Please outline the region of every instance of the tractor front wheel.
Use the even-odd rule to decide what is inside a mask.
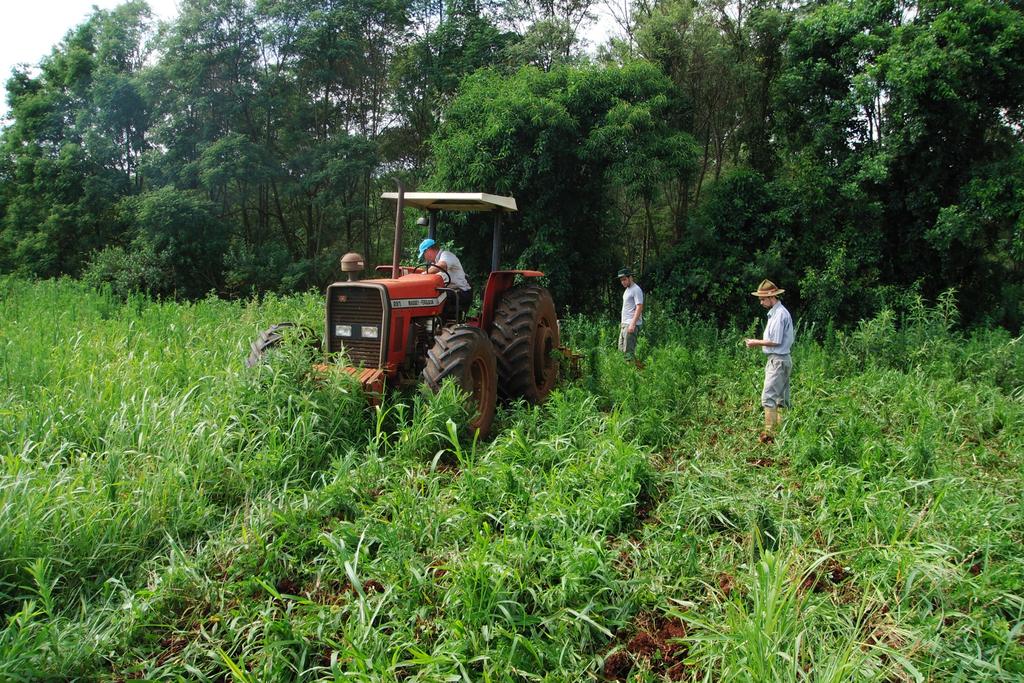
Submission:
[[[247,368],[253,368],[262,363],[266,360],[271,350],[281,345],[286,338],[295,339],[300,343],[312,349],[320,351],[320,341],[316,333],[311,329],[292,322],[279,322],[261,332],[254,342],[250,346],[250,352],[244,363]]]
[[[485,438],[489,435],[495,415],[496,403],[497,373],[495,352],[487,335],[478,328],[466,325],[460,325],[443,329],[428,352],[427,362],[422,374],[423,381],[435,392],[439,390],[444,379],[450,376],[466,392],[470,395],[474,413],[469,425],[471,431],[479,430],[480,436]]]
[[[553,299],[547,289],[535,284],[528,284],[505,291],[496,309],[490,336],[498,356],[499,390],[503,398],[510,399],[521,397],[534,404],[543,403],[557,381],[559,365],[552,353],[560,346],[560,337]]]

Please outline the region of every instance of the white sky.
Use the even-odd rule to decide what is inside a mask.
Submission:
[[[0,117],[7,112],[5,84],[15,64],[24,63],[35,66],[59,43],[67,32],[82,23],[92,12],[93,6],[103,9],[113,9],[125,0],[0,0],[0,95]],[[147,0],[155,18],[167,20],[177,16],[177,0]]]

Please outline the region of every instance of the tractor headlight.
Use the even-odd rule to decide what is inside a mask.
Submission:
[[[341,337],[352,337],[352,325],[336,325],[335,330],[335,335]]]
[[[361,333],[362,337],[372,339],[377,339],[379,335],[379,330],[378,326],[370,326],[364,325],[361,329]]]

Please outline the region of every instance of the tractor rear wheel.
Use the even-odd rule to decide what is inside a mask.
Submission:
[[[528,284],[511,289],[504,293],[497,306],[490,335],[498,357],[499,391],[503,398],[510,399],[521,397],[534,404],[543,403],[558,379],[558,361],[551,353],[560,346],[560,337],[553,299],[547,289],[535,284]]]
[[[444,379],[450,376],[466,392],[470,395],[474,413],[469,425],[471,431],[479,430],[481,438],[489,435],[495,415],[496,404],[497,374],[495,352],[486,334],[478,328],[466,325],[460,325],[443,329],[428,352],[426,365],[422,373],[422,380],[435,392],[439,390]]]

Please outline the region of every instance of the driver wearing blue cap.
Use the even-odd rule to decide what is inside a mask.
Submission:
[[[451,251],[441,250],[433,239],[427,238],[422,241],[419,246],[419,260],[428,264],[427,273],[433,273],[444,272],[447,276],[448,286],[456,290],[457,296],[458,308],[456,309],[456,297],[449,297],[445,306],[445,317],[456,317],[456,310],[464,313],[472,303],[472,291],[464,270],[458,258]]]

